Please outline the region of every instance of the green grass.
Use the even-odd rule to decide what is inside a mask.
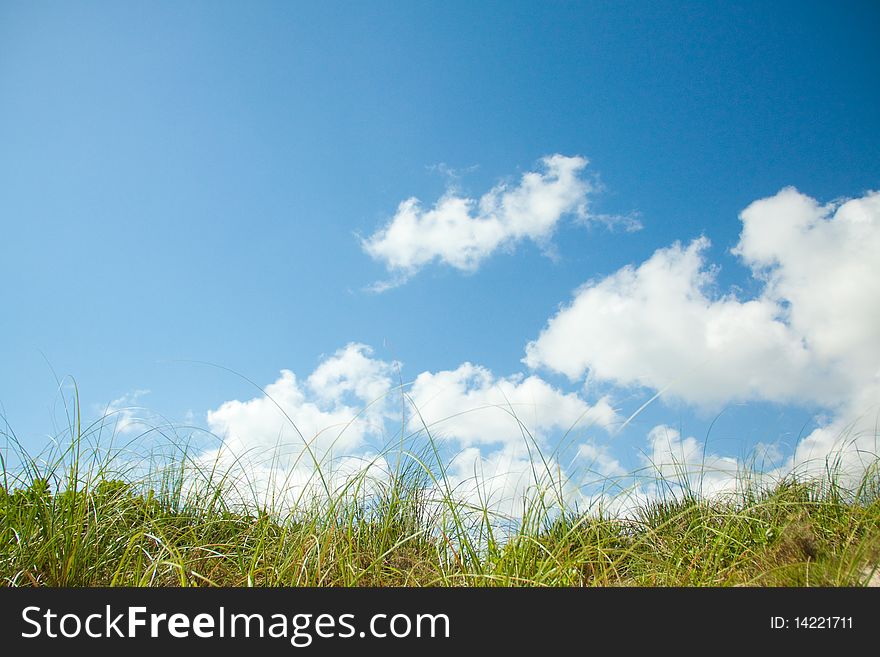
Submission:
[[[281,512],[264,505],[224,473],[194,463],[183,447],[133,457],[133,445],[99,448],[73,418],[70,441],[51,456],[29,457],[8,434],[0,496],[0,582],[8,586],[771,586],[861,586],[876,576],[880,555],[880,474],[876,461],[859,482],[845,487],[832,472],[822,479],[790,478],[764,487],[747,475],[736,494],[702,499],[687,487],[669,485],[665,496],[614,516],[595,508],[582,512],[560,507],[551,494],[526,498],[522,520],[506,524],[488,510],[466,505],[446,488],[442,464],[425,465],[436,452],[430,442],[419,455],[411,455],[379,485],[357,475],[327,494],[307,498]]]

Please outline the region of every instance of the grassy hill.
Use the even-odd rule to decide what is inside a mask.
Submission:
[[[400,586],[859,586],[876,579],[880,552],[880,479],[877,466],[869,469],[861,483],[845,489],[832,477],[801,481],[791,478],[764,489],[754,484],[727,498],[701,499],[687,492],[643,504],[617,517],[595,510],[585,513],[555,509],[538,497],[529,502],[521,521],[500,532],[487,512],[427,496],[422,478],[401,472],[378,491],[317,499],[287,514],[272,513],[256,504],[230,504],[223,485],[188,488],[171,467],[161,477],[124,477],[105,466],[80,470],[81,453],[61,468],[27,463],[14,478],[4,465],[4,482],[0,490],[0,583],[9,586]]]

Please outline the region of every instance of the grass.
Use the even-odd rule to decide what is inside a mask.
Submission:
[[[526,499],[521,521],[501,527],[489,509],[462,502],[444,484],[443,466],[427,467],[433,444],[406,459],[381,483],[368,482],[365,475],[351,477],[326,495],[303,498],[282,512],[243,494],[227,474],[194,462],[183,447],[132,459],[130,446],[101,448],[89,442],[90,429],[83,430],[74,415],[69,442],[52,456],[30,457],[8,433],[0,492],[0,582],[7,586],[862,586],[876,576],[880,555],[880,471],[876,462],[855,485],[844,486],[832,472],[822,479],[789,478],[764,487],[747,475],[734,495],[701,498],[691,487],[664,485],[665,495],[614,515],[595,508],[580,513],[537,494]]]

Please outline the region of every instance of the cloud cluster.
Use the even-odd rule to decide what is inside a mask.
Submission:
[[[744,484],[763,481],[763,477],[776,478],[782,471],[767,473],[752,473],[746,465],[736,458],[716,454],[708,450],[706,444],[691,436],[685,437],[675,428],[661,423],[647,433],[645,447],[640,454],[641,468],[634,472],[609,472],[607,483],[596,490],[587,488],[582,491],[580,497],[585,508],[601,509],[606,513],[619,517],[637,516],[649,504],[672,498],[680,499],[685,496],[711,497],[724,496],[740,491]]]
[[[337,490],[368,467],[375,484],[387,478],[389,469],[383,447],[390,446],[385,421],[400,424],[400,405],[392,380],[400,365],[377,358],[367,345],[352,343],[321,362],[303,382],[289,369],[252,400],[229,400],[207,414],[208,426],[222,441],[220,446],[199,455],[201,466],[228,474],[231,480],[242,480],[258,499],[292,503],[308,494]],[[497,377],[484,367],[466,363],[451,371],[421,372],[407,389],[409,434],[431,438],[451,448],[447,474],[459,500],[479,504],[481,499],[504,511],[546,475],[535,474],[535,448],[549,452],[550,437],[570,433],[573,441],[595,426],[606,429],[618,419],[607,397],[591,405],[575,393],[565,393],[536,376]],[[556,473],[559,468],[543,468]]]
[[[741,213],[742,233],[734,251],[764,288],[757,298],[742,300],[732,294],[714,294],[716,270],[706,263],[707,238],[658,250],[639,267],[627,267],[577,290],[571,302],[552,317],[537,339],[528,344],[524,361],[532,368],[545,367],[576,379],[583,377],[620,386],[643,386],[697,405],[712,406],[735,400],[764,400],[818,404],[835,412],[835,420],[799,444],[793,466],[825,457],[838,447],[844,428],[859,417],[870,418],[880,399],[880,270],[880,194],[873,193],[841,203],[824,205],[790,187],[772,197],[754,202]],[[850,438],[865,447],[876,446],[876,435],[868,424],[851,426]]]
[[[476,510],[479,517],[484,509],[489,511],[496,521],[503,518],[514,519],[522,518],[525,511],[533,501],[540,498],[548,506],[562,506],[580,495],[576,484],[570,480],[558,460],[552,457],[539,458],[513,445],[508,445],[487,454],[477,447],[468,447],[455,454],[446,468],[446,476],[452,496],[466,508]]]
[[[770,477],[815,465],[824,469],[826,458],[836,453],[857,471],[862,454],[877,454],[876,412],[880,396],[880,244],[880,193],[825,206],[791,188],[772,196],[753,203],[741,213],[742,233],[734,250],[762,290],[751,299],[717,291],[717,269],[707,262],[708,238],[659,249],[648,259],[581,286],[526,349],[525,364],[565,374],[572,382],[644,388],[710,409],[737,400],[763,400],[819,406],[829,412],[829,419],[799,443],[785,462],[776,454]],[[630,501],[658,498],[666,490],[657,475],[709,495],[734,490],[744,468],[740,460],[712,453],[699,441],[663,424],[648,432],[642,460],[651,483],[630,479],[605,439],[621,422],[609,396],[588,402],[581,392],[567,392],[534,373],[501,376],[468,361],[453,369],[419,372],[406,387],[406,433],[431,438],[444,447],[446,481],[461,500],[516,516],[524,496],[543,491],[571,500],[594,501],[586,480],[621,481]],[[377,358],[367,345],[352,343],[324,360],[304,380],[287,370],[254,399],[228,401],[208,414],[208,424],[223,444],[201,457],[239,468],[268,495],[301,495],[322,485],[335,488],[367,468],[376,482],[388,477],[389,468],[380,449],[400,427],[399,364]],[[511,236],[536,238],[551,229],[563,209],[576,207],[586,188],[570,193],[585,160],[557,156],[545,160],[545,174],[527,174],[516,189],[497,188],[478,203],[449,197],[431,211],[398,216],[374,242],[379,254],[395,242],[417,248],[389,257],[389,265],[409,272],[436,257],[466,270]],[[462,239],[463,250],[428,239],[422,244],[421,229],[433,230],[447,221],[450,240]],[[507,237],[475,242],[483,223],[502,226]],[[587,478],[569,479],[579,469]]]
[[[209,412],[207,418],[210,429],[224,438],[227,447],[270,447],[278,444],[296,447],[307,446],[321,455],[333,447],[347,453],[361,446],[366,435],[381,431],[381,404],[367,406],[392,388],[391,364],[371,358],[371,349],[365,345],[352,343],[325,360],[302,384],[291,370],[284,370],[276,381],[266,387],[263,394],[247,401],[232,400]]]
[[[641,456],[651,477],[658,475],[668,482],[674,482],[704,495],[710,495],[733,490],[737,485],[741,472],[741,465],[736,458],[720,456],[706,451],[704,444],[693,437],[682,438],[679,431],[666,425],[658,425],[651,430],[647,436],[648,450]]]
[[[541,170],[525,173],[516,186],[498,185],[478,199],[463,197],[451,190],[429,209],[424,209],[417,198],[410,198],[400,203],[396,213],[386,225],[361,242],[366,254],[381,262],[403,281],[434,260],[464,271],[473,271],[489,256],[499,249],[508,248],[525,239],[546,244],[562,217],[570,212],[585,218],[590,184],[580,175],[587,165],[587,159],[556,154],[541,159]]]
[[[216,471],[247,488],[247,492],[260,501],[293,503],[309,492],[320,492],[325,485],[333,491],[344,485],[349,478],[369,468],[380,480],[387,470],[384,460],[366,446],[368,436],[381,436],[384,429],[385,398],[392,389],[393,364],[372,358],[372,350],[364,344],[351,343],[323,361],[302,383],[291,370],[283,370],[277,380],[265,387],[261,394],[247,401],[229,400],[207,414],[208,426],[222,441],[219,447],[203,452],[198,459],[203,469]]]
[[[435,440],[451,445],[453,456],[445,473],[457,499],[478,508],[486,508],[506,517],[521,517],[524,500],[542,496],[548,504],[577,497],[579,492],[560,461],[560,453],[568,445],[574,445],[599,433],[604,436],[620,419],[606,396],[591,404],[576,393],[562,391],[536,376],[497,377],[488,369],[468,362],[453,370],[420,373],[416,378],[408,395],[416,412],[408,422],[413,431],[425,430]],[[595,454],[599,467],[620,467],[604,450]],[[593,446],[586,442],[574,449],[579,455]]]

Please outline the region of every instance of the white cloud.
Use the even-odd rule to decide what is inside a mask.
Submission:
[[[558,459],[560,443],[573,444],[587,432],[606,431],[619,419],[608,398],[603,397],[591,405],[577,394],[563,392],[536,376],[497,377],[489,369],[465,362],[454,370],[420,373],[407,394],[416,412],[410,417],[409,426],[414,432],[426,428],[433,439],[459,449],[448,465],[446,474],[456,499],[479,508],[487,508],[494,513],[513,518],[521,516],[525,499],[544,498],[545,503],[552,506],[562,499],[573,500],[578,496],[577,489]],[[617,473],[619,466],[605,451],[595,448],[596,463]],[[586,443],[578,448],[579,457],[587,454],[592,445]]]
[[[874,464],[880,452],[880,384],[876,374],[871,381],[865,383],[863,389],[856,392],[852,398],[841,402],[835,416],[814,430],[796,446],[794,453],[781,469],[823,476],[829,467],[840,475],[844,482],[858,480],[868,466]]]
[[[714,271],[705,267],[703,255],[709,241],[701,237],[686,247],[678,244],[659,250],[638,268],[626,267],[601,281],[579,288],[572,303],[552,318],[538,339],[527,346],[526,363],[532,367],[545,366],[576,379],[588,372],[591,378],[623,386],[642,385],[701,404],[722,402],[732,398],[784,397],[813,389],[804,378],[810,358],[797,335],[778,317],[779,307],[765,298],[742,302],[732,296],[712,299],[709,292],[714,280]],[[796,372],[802,376],[780,377],[780,371]]]
[[[682,438],[679,431],[666,425],[657,425],[648,434],[648,451],[643,454],[643,460],[649,469],[648,476],[653,477],[658,475],[668,482],[675,482],[695,492],[710,495],[734,490],[740,479],[741,466],[737,459],[718,455],[707,452],[704,444],[693,437]]]
[[[371,357],[372,351],[366,345],[351,343],[323,361],[302,384],[291,370],[283,370],[279,378],[265,388],[265,393],[246,401],[232,400],[207,413],[209,429],[223,440],[219,448],[205,451],[198,459],[203,466],[217,469],[237,481],[244,482],[263,500],[279,496],[289,502],[299,498],[306,491],[322,485],[322,479],[331,481],[335,489],[373,463],[373,474],[382,474],[386,469],[383,459],[367,448],[366,439],[371,436],[381,436],[384,429],[385,397],[392,387],[391,364]]]
[[[763,297],[780,305],[787,304],[784,314],[794,333],[801,337],[810,353],[814,367],[823,368],[834,375],[838,386],[828,391],[828,401],[851,397],[877,378],[880,368],[880,256],[880,193],[871,193],[838,206],[820,206],[816,201],[789,188],[770,198],[755,202],[742,213],[743,231],[736,251],[767,283]]]
[[[474,271],[483,260],[500,248],[510,247],[524,239],[546,244],[564,214],[573,213],[586,217],[587,197],[592,187],[580,175],[587,164],[587,159],[556,154],[541,159],[542,170],[525,173],[515,188],[501,183],[477,200],[460,196],[453,191],[447,193],[431,209],[425,210],[417,198],[409,198],[400,204],[393,218],[383,227],[362,242],[362,247],[371,257],[384,263],[388,270],[398,275],[396,281],[375,286],[377,290],[386,289],[404,280],[435,260],[464,271]]]
[[[788,321],[810,350],[816,368],[833,378],[834,384],[824,400],[837,414],[799,443],[788,466],[802,470],[822,472],[829,455],[844,472],[855,475],[878,454],[878,412],[880,408],[880,234],[880,193],[875,192],[837,205],[821,205],[790,187],[774,197],[755,202],[743,212],[743,231],[736,252],[767,281],[765,296],[779,303],[787,303]]]
[[[692,495],[707,498],[723,497],[740,491],[752,483],[768,483],[780,473],[753,473],[736,458],[715,454],[707,450],[705,444],[691,436],[683,438],[678,430],[661,424],[650,430],[646,437],[646,448],[641,454],[642,469],[583,489],[580,493],[584,508],[601,509],[608,514],[621,517],[638,516],[648,505],[662,500],[677,499]]]
[[[530,367],[546,367],[576,379],[584,376],[622,386],[645,386],[699,405],[715,405],[734,400],[758,399],[819,404],[835,412],[835,420],[804,440],[798,447],[792,466],[827,456],[841,445],[841,432],[859,416],[864,420],[850,429],[851,447],[876,452],[877,436],[872,424],[880,397],[880,257],[880,194],[874,193],[840,204],[823,205],[789,187],[772,197],[755,202],[742,212],[743,231],[735,251],[765,288],[755,299],[741,300],[732,294],[714,295],[715,270],[705,262],[706,238],[661,249],[638,267],[628,267],[577,290],[571,303],[552,317],[538,338],[527,346],[525,361]]]
[[[392,383],[398,364],[375,358],[370,347],[352,343],[322,361],[304,381],[287,369],[260,395],[248,400],[232,400],[207,413],[208,427],[223,441],[219,447],[203,452],[198,459],[203,468],[214,468],[240,483],[259,500],[290,503],[322,493],[326,481],[332,492],[369,467],[368,481],[373,485],[387,478],[389,470],[382,448],[395,448],[397,438],[389,444],[388,435],[399,430],[400,408]],[[548,437],[573,430],[570,440],[580,439],[592,426],[606,428],[618,419],[606,397],[591,405],[575,393],[563,393],[536,376],[495,377],[488,369],[467,363],[453,370],[418,374],[407,395],[419,414],[409,411],[409,429],[417,435],[426,423],[433,437],[442,439],[449,448],[444,450],[451,460],[446,473],[459,501],[477,504],[481,500],[491,504],[494,511],[507,513],[521,505],[523,494],[536,492],[538,483],[550,485],[563,474],[548,448]],[[541,448],[549,465],[542,465],[535,448]],[[536,463],[547,472],[535,474]],[[386,432],[386,421],[390,421],[391,432]]]
[[[410,424],[414,431],[426,426],[434,437],[453,440],[465,447],[477,445],[518,445],[523,451],[533,439],[540,444],[549,432],[564,433],[570,430],[579,435],[583,430],[596,426],[606,428],[618,420],[617,415],[606,397],[591,405],[575,393],[565,393],[536,376],[495,377],[488,369],[466,362],[454,370],[421,373],[412,385],[409,396],[419,415],[410,418]]]
[[[364,345],[351,343],[321,363],[302,385],[291,370],[282,370],[280,377],[265,388],[265,394],[246,401],[232,400],[209,412],[207,418],[210,429],[224,439],[226,448],[262,448],[284,445],[296,450],[308,446],[321,455],[333,447],[346,453],[361,446],[366,435],[381,431],[382,395],[391,390],[390,364],[370,358],[371,350]],[[381,401],[364,411],[364,407],[377,398]],[[346,392],[354,395],[351,405],[346,401]]]
[[[395,369],[398,365],[373,358],[373,349],[366,345],[351,343],[320,364],[307,379],[308,386],[318,398],[326,402],[340,402],[348,393],[364,404],[378,403],[390,392]]]
[[[495,517],[518,519],[523,517],[524,508],[532,508],[534,500],[541,499],[548,508],[558,508],[578,496],[577,489],[554,458],[548,458],[544,461],[521,450],[514,445],[507,445],[486,454],[477,447],[468,447],[457,453],[447,466],[446,475],[451,493],[457,501],[477,511],[475,517],[480,519],[482,510],[487,510]]]
[[[612,456],[607,445],[598,445],[593,442],[587,442],[578,446],[576,461],[579,465],[586,467],[588,472],[593,472],[598,474],[602,477],[620,477],[628,473],[616,458]]]

